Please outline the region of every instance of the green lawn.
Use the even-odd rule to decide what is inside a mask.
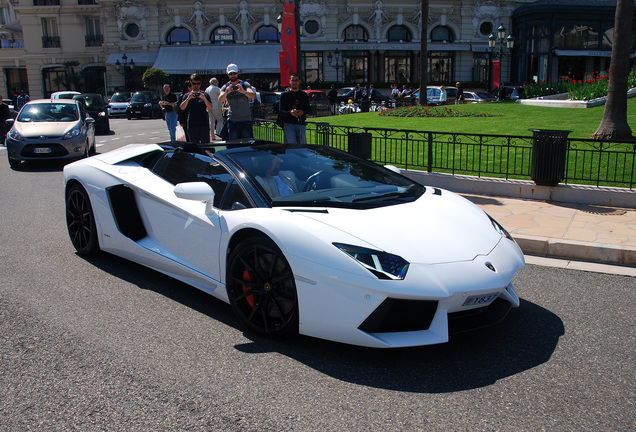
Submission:
[[[486,113],[494,117],[451,117],[417,118],[379,116],[377,112],[361,113],[315,118],[309,120],[325,122],[335,125],[357,127],[368,127],[430,131],[529,136],[533,134],[527,129],[548,129],[571,130],[570,138],[589,138],[597,129],[602,119],[604,106],[583,109],[579,108],[561,108],[529,106],[507,101],[481,104],[451,105],[453,109],[475,113]],[[636,136],[636,98],[629,98],[628,103],[628,122]]]

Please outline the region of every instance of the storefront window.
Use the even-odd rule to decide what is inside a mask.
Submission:
[[[599,36],[597,31],[591,27],[584,25],[567,25],[569,26],[564,26],[555,34],[554,43],[555,48],[574,49],[599,49]]]
[[[451,52],[429,52],[428,69],[429,74],[428,81],[432,84],[441,84],[450,83],[453,75],[452,73],[453,65],[453,57]]]
[[[366,52],[357,51],[359,52],[348,52],[346,60],[345,71],[345,81],[364,83],[368,81],[368,60]]]
[[[323,81],[322,60],[322,53],[316,52],[304,52],[303,55],[305,69],[305,73],[304,82],[309,83],[319,81]]]
[[[385,58],[385,75],[384,80],[388,83],[407,83],[411,82],[411,58],[399,54],[395,56],[390,55]]]
[[[42,70],[42,74],[44,86],[44,95],[47,96],[56,91],[66,90],[62,85],[63,79],[65,75],[65,70],[61,67],[53,67],[51,68],[46,68]]]

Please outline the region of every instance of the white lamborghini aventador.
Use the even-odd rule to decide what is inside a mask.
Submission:
[[[452,332],[468,330],[501,321],[510,309],[520,304],[511,280],[524,263],[524,256],[513,239],[496,221],[466,199],[445,190],[420,185],[399,174],[395,167],[383,167],[333,148],[307,145],[285,145],[255,142],[244,143],[131,145],[67,165],[64,170],[68,232],[78,253],[86,255],[104,251],[132,260],[196,287],[231,304],[236,315],[251,331],[271,337],[295,332],[329,340],[371,347],[405,347],[446,342]]]

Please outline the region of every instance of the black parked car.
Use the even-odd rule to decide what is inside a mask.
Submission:
[[[89,114],[95,121],[95,131],[99,134],[109,134],[110,130],[109,117],[106,104],[101,94],[93,93],[84,93],[79,95],[75,95],[73,98],[84,103]]]
[[[159,105],[160,96],[156,93],[151,91],[140,91],[133,94],[129,104],[126,110],[126,116],[129,120],[134,117],[139,119],[143,117],[154,118],[161,118],[161,108]]]

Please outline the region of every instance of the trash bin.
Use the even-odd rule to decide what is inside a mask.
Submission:
[[[565,169],[567,150],[567,137],[571,131],[563,130],[528,129],[533,133],[533,146],[531,162],[531,179],[538,185],[554,186],[565,179]]]
[[[365,159],[371,159],[371,151],[372,137],[371,133],[352,133],[354,132],[348,134],[348,151],[349,153]]]
[[[370,108],[370,101],[367,99],[362,99],[360,103],[360,111],[363,112],[369,112]]]

